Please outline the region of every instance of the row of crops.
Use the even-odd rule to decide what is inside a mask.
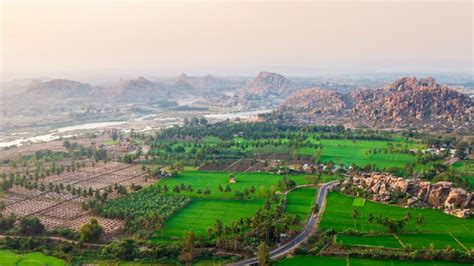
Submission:
[[[149,187],[141,190],[135,193],[131,193],[123,197],[107,201],[95,208],[96,212],[104,217],[124,219],[127,224],[126,226],[144,229],[158,229],[163,226],[165,221],[171,216],[184,207],[190,202],[190,197],[179,195],[166,195],[157,193],[153,187]]]

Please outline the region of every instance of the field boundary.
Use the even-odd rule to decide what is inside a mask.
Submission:
[[[398,240],[398,241],[402,247],[403,248],[405,248],[405,245],[404,244],[398,236],[394,233],[392,233],[393,237]]]
[[[449,234],[462,248],[463,248],[467,251],[469,251],[469,249],[465,246],[464,245],[461,241],[459,241],[450,231]]]

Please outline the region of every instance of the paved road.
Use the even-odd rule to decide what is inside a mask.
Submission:
[[[328,188],[338,183],[338,181],[333,181],[328,183],[323,184],[318,190],[316,198],[316,202],[320,208],[318,214],[311,215],[306,224],[303,231],[297,236],[293,239],[285,244],[274,249],[269,253],[271,258],[274,259],[282,256],[288,253],[302,243],[314,232],[317,227],[317,223],[319,220],[320,216],[324,210],[325,200],[327,193]],[[228,266],[257,265],[258,258],[252,258],[229,264]]]

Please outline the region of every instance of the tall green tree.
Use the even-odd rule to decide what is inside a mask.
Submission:
[[[265,242],[261,241],[258,247],[257,255],[258,259],[258,265],[261,266],[268,266],[272,264],[271,261],[269,254],[268,248]]]
[[[81,226],[79,231],[80,235],[80,240],[84,242],[94,242],[98,240],[102,234],[103,233],[103,229],[101,225],[98,222],[96,218],[91,218],[91,219],[88,223],[84,224]]]
[[[357,209],[353,209],[352,212],[352,218],[354,222],[354,228],[356,228],[356,221],[358,216],[358,212]]]
[[[191,265],[193,259],[195,236],[194,238],[194,233],[191,229],[190,231],[186,232],[182,243],[180,257],[179,257],[181,261],[187,265]]]

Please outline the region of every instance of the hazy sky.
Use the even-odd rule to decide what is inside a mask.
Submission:
[[[206,2],[141,2],[129,1],[117,3],[93,1],[85,2],[70,1],[64,2],[38,1],[31,2],[3,1],[1,5],[1,62],[2,72],[33,72],[38,73],[80,71],[86,72],[109,71],[127,71],[171,75],[183,72],[194,74],[249,74],[259,70],[279,70],[286,72],[308,74],[326,71],[456,71],[471,72],[473,63],[473,1],[417,2],[398,1],[386,2],[289,2]]]

